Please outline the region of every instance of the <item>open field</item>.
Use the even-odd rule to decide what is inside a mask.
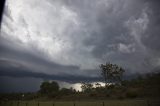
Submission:
[[[21,101],[17,102],[19,101],[6,102],[2,102],[1,101],[0,106],[160,106],[160,102],[159,101],[155,101],[151,100],[153,101],[141,100],[109,100],[107,101],[94,101],[90,102],[84,101],[66,102],[45,102],[29,101]]]

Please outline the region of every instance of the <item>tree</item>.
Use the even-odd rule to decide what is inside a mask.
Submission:
[[[47,95],[50,94],[57,93],[59,90],[59,86],[57,82],[53,81],[52,82],[44,81],[46,82],[42,82],[42,84],[40,86],[40,93],[43,94]]]
[[[101,86],[101,84],[97,82],[95,85],[96,88],[100,88]]]
[[[101,74],[104,79],[106,84],[107,84],[107,80],[114,81],[117,83],[117,82],[121,82],[122,80],[122,76],[125,71],[123,68],[115,64],[107,63],[105,64],[101,64],[100,66],[101,70]]]
[[[67,89],[69,88],[63,88],[60,90],[60,94],[63,95],[68,95],[74,93],[73,88]]]
[[[83,92],[87,92],[87,93],[92,91],[93,87],[93,85],[89,83],[82,83],[81,87]]]

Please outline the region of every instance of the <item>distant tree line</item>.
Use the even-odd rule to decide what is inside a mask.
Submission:
[[[160,86],[160,73],[150,73],[143,75],[139,75],[135,78],[130,80],[123,80],[123,74],[125,71],[123,68],[115,64],[108,63],[104,64],[101,64],[100,67],[101,71],[100,72],[106,84],[105,86],[101,86],[101,83],[96,83],[93,87],[93,83],[81,83],[81,85],[82,91],[80,92],[72,88],[60,88],[58,83],[55,81],[45,81],[41,83],[40,88],[38,92],[30,93],[10,93],[6,94],[4,93],[0,94],[0,100],[50,100],[48,99],[57,100],[77,100],[96,99],[116,99],[135,98],[160,98],[160,90],[159,92]],[[110,83],[110,84],[107,83],[111,82]]]
[[[53,81],[49,82],[50,81],[45,81],[41,83],[43,84],[40,85],[40,89],[39,92],[38,92],[40,96],[47,96],[53,98],[59,96],[61,96],[75,93],[77,91],[71,87],[72,88],[61,88],[61,90],[57,82]]]

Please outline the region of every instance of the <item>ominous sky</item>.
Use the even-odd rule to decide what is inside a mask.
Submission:
[[[7,0],[5,6],[1,27],[0,38],[0,91],[36,91],[40,83],[44,80],[54,80],[68,82],[93,81],[99,81],[100,73],[99,64],[109,62],[117,64],[126,69],[126,74],[128,75],[138,73],[143,73],[159,71],[160,67],[160,0]]]

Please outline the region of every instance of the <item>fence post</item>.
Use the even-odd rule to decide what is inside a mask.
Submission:
[[[54,104],[54,101],[52,106],[56,106]]]
[[[11,102],[10,105],[12,106],[13,104],[13,102]]]
[[[148,99],[147,102],[147,106],[150,106],[150,103]]]
[[[105,104],[106,103],[102,102],[102,106],[105,106]]]
[[[75,106],[76,105],[74,101],[73,106]]]
[[[28,106],[28,103],[26,101],[26,106]]]
[[[19,106],[19,100],[17,103],[17,106]]]
[[[39,102],[38,101],[38,106],[39,106]]]

